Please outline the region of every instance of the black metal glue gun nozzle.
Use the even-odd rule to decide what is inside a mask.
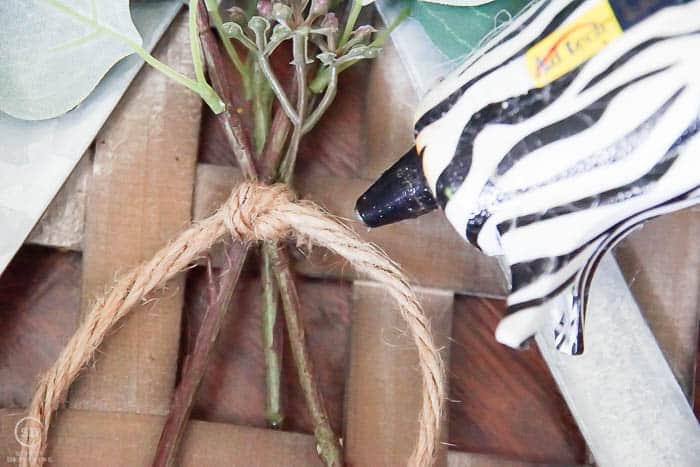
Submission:
[[[365,225],[372,227],[378,227],[422,215],[435,209],[437,204],[429,188],[422,169],[420,157],[414,147],[380,177],[357,201],[356,208],[358,215]]]

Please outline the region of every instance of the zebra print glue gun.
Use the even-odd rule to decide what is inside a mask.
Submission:
[[[440,207],[460,235],[488,255],[500,255],[510,271],[512,287],[507,299],[508,313],[496,330],[496,340],[516,348],[541,329],[554,334],[557,349],[575,355],[583,352],[583,326],[592,274],[604,253],[643,221],[700,202],[700,1],[638,0],[546,0],[533,3],[460,67],[431,90],[419,106],[415,128],[415,146],[380,178],[357,202],[357,212],[366,225],[374,227],[414,217]]]

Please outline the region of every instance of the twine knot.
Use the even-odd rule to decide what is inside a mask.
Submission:
[[[394,299],[412,334],[416,345],[423,382],[423,392],[418,437],[408,465],[424,467],[431,466],[439,440],[443,404],[445,399],[444,368],[438,349],[434,344],[429,324],[414,293],[397,265],[378,248],[361,240],[354,232],[325,213],[321,208],[309,201],[298,201],[290,188],[283,184],[267,185],[245,182],[235,189],[225,204],[213,215],[189,227],[147,261],[118,279],[111,290],[95,302],[85,319],[53,365],[40,380],[27,414],[39,421],[43,428],[41,443],[23,444],[20,464],[24,467],[43,465],[47,437],[54,412],[65,400],[71,384],[92,359],[96,350],[116,324],[150,293],[186,269],[228,233],[240,241],[279,241],[288,236],[326,248],[344,258],[362,275],[383,285],[387,293]]]
[[[253,241],[257,240],[274,241],[279,240],[288,234],[289,228],[284,222],[279,222],[273,214],[280,211],[296,199],[292,190],[285,184],[266,185],[250,182],[244,182],[237,189],[233,191],[228,201],[222,206],[221,211],[226,228],[235,239],[242,241]]]

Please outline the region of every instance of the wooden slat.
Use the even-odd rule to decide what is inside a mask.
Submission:
[[[633,234],[617,249],[616,254],[624,275],[676,377],[691,401],[693,397],[698,346],[698,321],[700,317],[700,250],[697,243],[700,236],[700,209],[696,208],[655,219]]]
[[[354,285],[354,305],[350,344],[350,356],[346,392],[346,411],[344,444],[346,464],[358,466],[380,465],[390,467],[405,466],[417,440],[417,417],[421,406],[422,384],[415,345],[407,331],[405,323],[382,287],[373,283],[357,281]],[[449,340],[452,317],[453,294],[432,289],[419,289],[419,298],[431,323],[437,346],[444,349],[443,356],[447,363],[449,354]],[[446,465],[446,446],[442,443],[435,466]],[[446,422],[443,431],[443,440],[447,439]]]
[[[50,367],[73,333],[79,316],[81,265],[80,254],[33,246],[23,246],[10,263],[0,279],[0,407],[13,408],[28,406],[40,374]]]
[[[450,441],[456,450],[491,454],[529,462],[555,464],[587,463],[586,444],[536,346],[532,344],[527,350],[514,350],[495,342],[494,335],[495,327],[505,314],[505,302],[471,297],[457,297],[455,301],[451,348],[449,412],[450,420]]]
[[[137,467],[150,465],[163,421],[159,416],[123,413],[75,410],[71,409],[62,411],[49,437],[50,448],[46,465],[59,467],[64,466]],[[308,435],[214,423],[191,421],[189,425],[181,446],[177,465],[182,467],[219,466],[243,467],[258,466],[313,467],[323,465],[316,454],[314,439]],[[20,412],[2,410],[0,414],[0,461],[4,465],[17,464],[20,448],[14,437],[15,426],[22,416]]]
[[[367,92],[367,150],[362,169],[361,176],[369,180],[374,180],[385,170],[400,158],[414,143],[413,126],[415,109],[419,101],[418,95],[392,41],[388,40],[384,46],[380,55],[373,64],[369,76],[369,84]]]
[[[88,310],[95,297],[108,287],[117,272],[124,271],[149,257],[190,222],[193,185],[197,150],[201,104],[197,96],[153,69],[145,67],[98,137],[92,178],[88,195],[84,257],[82,310]],[[167,412],[176,371],[183,290],[183,277],[171,282],[161,298],[138,309],[120,326],[119,332],[109,337],[98,353],[95,365],[81,376],[72,394],[71,404],[74,408],[161,414]],[[184,73],[191,73],[186,12],[182,12],[156,51],[156,56]]]
[[[69,410],[63,412],[61,418],[51,436],[49,457],[51,466],[87,465],[98,465],[106,467],[139,466],[150,465],[151,452],[158,435],[162,419],[156,416]],[[197,421],[191,421],[185,436],[178,462],[180,467],[219,466],[243,467],[258,466],[313,467],[322,465],[315,451],[313,436],[288,432]],[[447,455],[447,467],[545,467],[544,464],[520,462],[487,455],[450,451]],[[20,411],[0,410],[0,459],[7,464],[15,464],[19,456],[19,448],[14,435],[15,426],[23,415]]]
[[[91,147],[84,154],[73,171],[47,209],[27,239],[28,243],[54,246],[62,249],[75,250],[81,250],[84,238],[85,212],[87,193],[92,170],[92,163],[93,151]]]
[[[504,302],[456,297],[453,323],[450,360],[450,448],[496,454],[509,458],[553,463],[582,462],[586,460],[583,441],[535,347],[525,351],[513,351],[493,341],[493,329],[505,310]],[[81,267],[79,254],[30,246],[22,249],[0,280],[0,381],[0,407],[26,407],[39,373],[52,363],[73,331],[78,308]],[[218,339],[193,412],[195,419],[250,426],[264,427],[264,366],[260,334],[260,285],[256,275],[247,274],[237,290]],[[352,285],[342,282],[299,279],[298,285],[310,353],[332,424],[337,433],[342,433],[352,302]],[[311,434],[312,426],[288,348],[283,357],[285,429]],[[205,268],[197,268],[188,274],[186,327],[192,341],[207,302]]]

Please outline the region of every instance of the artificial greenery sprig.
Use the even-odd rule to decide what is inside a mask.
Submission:
[[[312,1],[305,16],[285,3],[278,2],[269,7],[267,0],[258,3],[258,11],[267,16],[254,16],[249,19],[246,29],[238,22],[229,22],[222,25],[223,33],[241,44],[252,54],[288,117],[297,126],[305,115],[300,115],[291,103],[269,63],[269,57],[283,42],[291,39],[299,57],[295,56],[293,63],[297,66],[301,66],[301,59],[306,64],[314,62],[309,56],[309,50],[313,45],[319,50],[315,57],[323,66],[319,77],[323,87],[316,92],[327,90],[327,97],[323,98],[319,104],[320,112],[311,121],[315,124],[332,100],[336,89],[326,90],[341,71],[360,60],[376,58],[386,36],[379,35],[373,42],[372,35],[377,31],[369,26],[354,27],[363,3],[357,0],[353,2],[350,17],[340,36],[337,16],[327,9],[328,0],[316,0]],[[312,125],[308,125],[305,132],[309,131]],[[314,88],[319,88],[321,84],[317,84]],[[307,2],[301,4],[303,9]]]
[[[229,100],[217,117],[225,131],[233,152],[246,177],[271,182],[291,182],[302,136],[313,129],[330,107],[337,93],[339,73],[358,61],[376,57],[386,36],[369,26],[355,26],[364,2],[353,0],[347,23],[342,25],[335,13],[329,11],[329,0],[288,0],[280,1],[260,0],[256,6],[256,14],[250,15],[242,8],[229,9],[226,23],[214,5],[216,0],[190,0],[191,11],[199,15],[192,37],[200,37],[209,76],[218,94]],[[278,427],[283,423],[284,415],[281,399],[281,322],[278,316],[280,297],[290,345],[302,390],[313,422],[319,456],[327,466],[342,466],[341,444],[330,425],[323,401],[317,388],[300,318],[300,305],[285,245],[265,244],[262,248],[261,278],[263,286],[262,333],[266,367],[266,417],[271,426]],[[208,358],[248,252],[248,246],[232,243],[226,250],[227,263],[221,272],[219,284],[209,284],[210,298],[192,354],[188,356],[160,442],[154,465],[172,465],[197,388],[201,381]],[[231,112],[238,107],[233,93],[227,91],[222,67],[233,66],[241,78],[243,99],[252,101],[253,116]],[[289,53],[289,48],[280,46],[291,42],[291,64],[294,70],[291,86],[285,86],[279,79],[272,64],[272,56]],[[254,149],[248,139],[241,118],[252,118]],[[222,54],[208,24],[213,26],[226,53]],[[197,79],[205,76],[199,64],[195,64]],[[273,102],[278,103],[278,110],[272,118]],[[193,59],[200,49],[193,45]],[[239,49],[247,54],[242,60]]]

